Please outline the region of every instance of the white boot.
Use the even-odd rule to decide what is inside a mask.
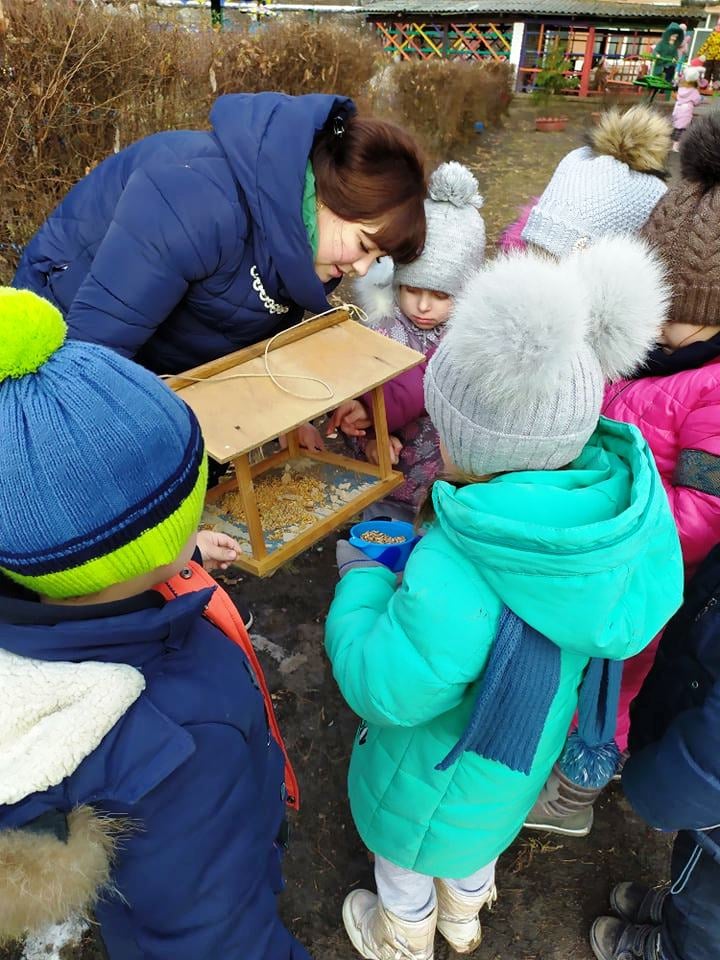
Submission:
[[[495,884],[480,894],[463,894],[441,880],[436,878],[435,883],[438,902],[438,911],[437,930],[458,954],[473,952],[481,942],[482,934],[478,913],[486,904],[491,909],[497,897]]]
[[[355,890],[347,896],[343,905],[343,920],[346,930],[355,949],[367,960],[434,960],[434,939],[437,917],[436,906],[429,915],[421,920],[412,922],[400,919],[385,909],[376,895],[364,890]]]

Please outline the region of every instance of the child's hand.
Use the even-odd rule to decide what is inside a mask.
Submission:
[[[326,435],[330,436],[337,433],[338,428],[348,436],[361,437],[365,436],[366,429],[371,426],[372,421],[364,405],[358,400],[350,400],[340,405],[332,416],[327,426]]]
[[[300,447],[309,450],[319,452],[323,451],[325,448],[323,439],[318,429],[312,423],[307,423],[297,428],[298,439]]]
[[[381,564],[369,558],[360,550],[349,543],[349,541],[341,539],[336,542],[336,558],[340,580],[353,569],[376,567],[382,566]]]
[[[389,447],[390,457],[390,461],[393,466],[399,463],[399,455],[402,450],[403,446],[402,442],[396,436],[390,436],[390,443]],[[377,443],[376,439],[369,439],[365,446],[365,455],[368,461],[375,465],[379,465],[379,461]]]
[[[317,428],[312,423],[306,423],[297,428],[298,443],[301,448],[313,451],[320,452],[325,449],[323,438]],[[287,450],[288,443],[286,434],[279,437],[280,450]]]
[[[224,570],[239,556],[240,548],[238,542],[228,535],[223,533],[210,530],[200,530],[197,535],[197,546],[202,556],[203,564],[209,568],[218,568]]]

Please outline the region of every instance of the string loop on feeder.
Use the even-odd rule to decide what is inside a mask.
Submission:
[[[306,400],[330,400],[334,398],[335,392],[329,384],[321,378],[303,374],[275,373],[270,369],[269,356],[272,345],[279,337],[312,321],[339,310],[345,309],[351,317],[362,323],[366,323],[368,318],[364,310],[355,304],[349,303],[342,303],[336,307],[302,320],[298,323],[276,334],[268,340],[264,351],[263,358],[265,369],[265,373],[240,373],[207,377],[194,377],[183,373],[162,375],[160,379],[171,379],[178,378],[194,383],[211,382],[215,383],[240,379],[265,379],[269,378],[278,389],[287,394],[296,398]],[[299,380],[319,384],[326,392],[319,396],[313,396],[299,393],[281,384],[279,380]]]

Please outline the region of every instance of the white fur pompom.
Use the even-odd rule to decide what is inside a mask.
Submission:
[[[588,338],[599,359],[604,376],[610,380],[630,375],[641,363],[649,350],[657,341],[660,329],[666,317],[671,292],[662,263],[643,240],[630,236],[604,237],[587,249],[577,251],[567,263],[578,271],[588,291],[590,299],[590,326]]]
[[[441,164],[432,174],[429,181],[429,197],[436,202],[448,202],[457,207],[461,207],[470,205],[480,210],[484,201],[479,192],[479,186],[476,178],[466,166],[454,161]]]
[[[561,265],[537,253],[523,252],[497,258],[470,281],[456,303],[446,339],[447,344],[458,367],[472,370],[486,395],[497,400],[551,394],[575,357],[585,347],[589,318],[589,300],[586,287],[575,270],[562,270]]]
[[[368,325],[379,325],[392,317],[395,309],[395,299],[393,286],[394,266],[391,257],[384,257],[372,265],[365,277],[358,278],[354,283],[354,297],[357,304],[366,314]]]

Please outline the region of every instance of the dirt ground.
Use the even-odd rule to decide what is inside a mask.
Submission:
[[[348,757],[357,720],[340,699],[323,652],[323,620],[336,583],[333,536],[265,581],[249,577],[228,578],[227,589],[252,607],[256,619],[255,640],[275,698],[288,747],[301,780],[304,807],[292,823],[293,836],[286,864],[287,889],[282,899],[282,912],[288,923],[316,960],[351,960],[355,955],[341,929],[340,911],[344,895],[355,887],[372,885],[371,867],[348,814],[345,784]],[[485,940],[473,957],[489,960],[592,960],[586,936],[593,918],[606,910],[608,893],[614,882],[623,879],[654,881],[666,875],[669,841],[641,824],[615,786],[598,805],[595,828],[589,838],[575,840],[523,833],[501,859],[498,872],[499,901],[484,922]],[[542,190],[559,158],[581,142],[591,108],[580,104],[569,104],[570,125],[565,133],[539,134],[532,127],[536,110],[524,103],[515,105],[505,129],[483,133],[474,147],[456,158],[472,164],[486,199],[484,212],[491,242],[514,216],[519,205]],[[101,955],[91,933],[80,948],[65,951],[63,960],[100,960]],[[21,947],[0,952],[0,960],[20,960]],[[438,940],[437,960],[453,956]]]

